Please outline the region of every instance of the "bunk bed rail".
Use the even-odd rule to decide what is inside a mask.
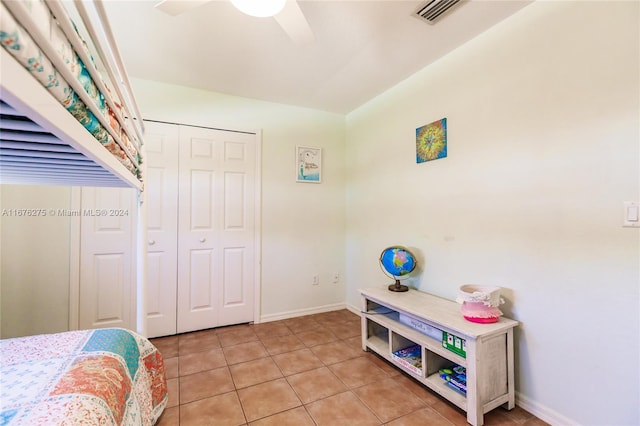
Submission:
[[[143,124],[127,74],[116,45],[101,0],[71,3],[77,8],[69,11],[57,0],[36,0],[21,2],[2,0],[0,15],[0,40],[4,47],[0,52],[0,183],[52,184],[56,185],[132,187],[143,190]]]

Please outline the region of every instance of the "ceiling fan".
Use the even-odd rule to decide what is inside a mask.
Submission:
[[[303,45],[314,41],[315,37],[309,25],[296,0],[230,0],[233,5],[241,11],[249,15],[260,17],[273,17],[287,34],[296,44]],[[215,0],[161,0],[155,7],[160,10],[173,16],[177,16],[201,5]]]

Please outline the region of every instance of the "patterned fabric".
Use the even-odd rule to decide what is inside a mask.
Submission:
[[[129,330],[113,328],[109,329],[85,330],[12,339],[0,340],[0,425],[153,425],[165,408],[168,398],[163,358],[154,346],[146,339]]]
[[[62,77],[31,36],[14,18],[12,14],[6,9],[4,4],[0,4],[0,42],[6,50],[14,56],[92,135],[98,141],[128,169],[135,175],[138,175],[139,151],[136,144],[132,142],[116,117],[116,113],[124,123],[128,123],[123,114],[119,102],[107,88],[107,94],[114,102],[117,112],[113,111],[105,101],[104,94],[99,91],[86,66],[75,51],[62,30],[50,13],[48,8],[42,0],[29,0],[12,3],[12,7],[23,8],[37,24],[39,32],[48,40],[57,55],[80,84],[92,101],[94,107],[104,118],[112,133],[105,127],[67,82]],[[120,140],[120,145],[112,135],[116,135]],[[135,160],[135,165],[130,157]]]

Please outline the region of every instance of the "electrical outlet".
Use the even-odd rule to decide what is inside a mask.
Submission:
[[[339,283],[340,279],[340,274],[339,272],[335,272],[333,275],[333,283]]]
[[[312,278],[312,285],[319,285],[319,274],[314,274]]]

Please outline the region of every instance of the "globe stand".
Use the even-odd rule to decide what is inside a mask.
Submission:
[[[400,281],[396,279],[396,280],[395,284],[392,284],[388,286],[388,290],[394,292],[407,292],[409,288],[408,287],[408,286],[400,284]]]
[[[385,248],[382,252],[379,259],[379,265],[384,274],[395,280],[395,283],[388,286],[388,290],[394,292],[407,292],[409,287],[400,283],[400,280],[408,278],[408,275],[415,270],[417,263],[413,254],[405,247],[396,245]]]

